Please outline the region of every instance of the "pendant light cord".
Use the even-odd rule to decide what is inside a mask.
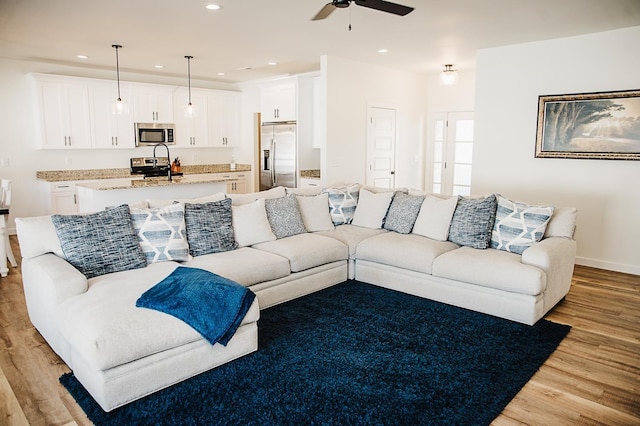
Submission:
[[[116,61],[117,77],[118,101],[121,101],[120,85],[119,72],[119,60],[118,49],[123,47],[120,45],[115,44],[111,46],[116,49]]]
[[[191,98],[191,85],[190,66],[190,60],[194,57],[192,56],[185,56],[185,57],[188,61],[188,90],[189,100],[188,105],[190,106],[192,105]]]

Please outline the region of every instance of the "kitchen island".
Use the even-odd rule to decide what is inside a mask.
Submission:
[[[55,171],[45,171],[37,172],[37,178],[49,185],[52,196],[52,204],[51,213],[85,213],[98,211],[111,206],[135,203],[148,199],[170,199],[177,200],[197,198],[214,194],[219,192],[230,193],[230,189],[247,188],[246,184],[240,185],[241,182],[248,182],[251,166],[239,164],[235,170],[230,170],[228,165],[207,165],[183,166],[184,176],[173,176],[170,182],[167,177],[144,178],[138,175],[130,175],[127,169],[111,169]],[[54,192],[54,187],[64,187],[70,194],[64,199],[66,203],[63,210],[59,201],[57,206],[54,198],[60,194]]]

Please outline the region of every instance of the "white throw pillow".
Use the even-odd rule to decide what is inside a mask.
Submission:
[[[46,253],[53,253],[62,258],[65,258],[60,242],[50,215],[45,216],[16,218],[15,221],[19,242],[21,257],[25,259],[36,257]]]
[[[444,199],[430,195],[425,198],[422,204],[421,208],[413,228],[412,233],[424,236],[439,241],[446,241],[448,238],[450,224],[459,198],[455,197]]]
[[[272,231],[268,219],[265,206],[265,199],[261,198],[249,203],[236,206],[232,205],[232,224],[234,231],[234,237],[239,247],[245,247],[264,242],[277,240],[275,235]]]
[[[326,192],[315,196],[297,196],[298,207],[302,216],[305,228],[309,232],[333,230],[335,227],[332,221],[329,210],[328,195]]]
[[[358,204],[355,211],[352,223],[354,225],[374,229],[381,229],[390,204],[395,192],[387,192],[373,193],[366,189],[362,188],[360,190]]]

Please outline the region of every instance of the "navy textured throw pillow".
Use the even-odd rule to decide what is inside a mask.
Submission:
[[[67,261],[87,277],[91,278],[109,273],[146,267],[147,262],[132,224],[130,213],[128,205],[124,204],[120,206],[95,213],[86,215],[52,215],[51,219],[61,244],[62,250]]]
[[[489,247],[496,214],[497,202],[495,194],[485,198],[475,199],[460,197],[453,215],[449,231],[448,240],[460,245],[467,246],[479,249],[485,249]]]
[[[189,247],[189,251],[192,256],[198,256],[211,253],[230,251],[236,249],[238,245],[234,238],[232,223],[232,211],[231,207],[232,201],[229,197],[225,199],[213,202],[193,204],[189,203],[185,203],[185,217],[187,237]]]

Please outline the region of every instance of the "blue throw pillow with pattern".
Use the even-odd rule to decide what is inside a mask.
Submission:
[[[211,253],[230,251],[235,249],[239,246],[235,240],[232,224],[232,211],[231,207],[232,201],[230,198],[214,202],[193,204],[189,203],[185,203],[185,219],[188,245],[191,256],[199,256]]]

